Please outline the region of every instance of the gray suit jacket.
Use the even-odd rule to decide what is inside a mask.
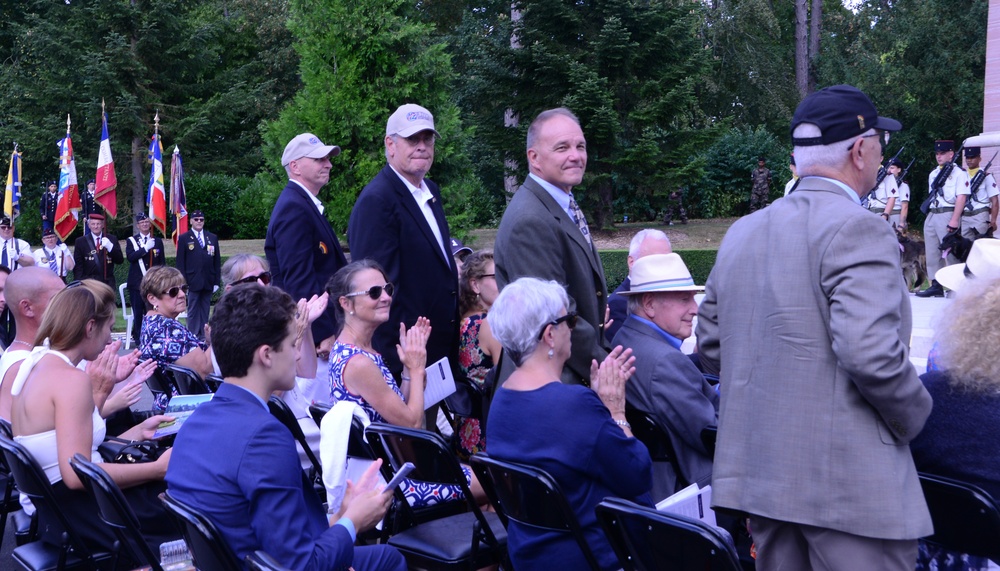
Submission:
[[[933,404],[908,358],[911,318],[909,301],[900,270],[898,244],[890,227],[879,217],[856,205],[841,188],[821,178],[805,177],[796,192],[735,223],[724,238],[699,311],[697,334],[702,362],[708,371],[721,371],[720,427],[713,471],[713,504],[783,521],[818,526],[872,538],[915,539],[933,531],[908,444],[920,432]]]
[[[631,316],[625,320],[614,339],[613,344],[633,349],[636,371],[626,385],[626,398],[629,404],[651,416],[670,438],[680,469],[683,482],[696,482],[703,486],[711,483],[712,459],[701,440],[701,433],[704,428],[717,425],[719,400],[718,394],[688,357],[670,344],[658,331]],[[678,476],[669,462],[653,462],[654,481],[651,493],[654,501],[659,501],[679,490]]]
[[[567,292],[575,303],[580,319],[572,333],[572,355],[565,365],[562,377],[563,382],[578,383],[583,379],[589,380],[591,359],[601,361],[608,354],[603,345],[601,332],[607,299],[607,289],[602,264],[595,248],[588,243],[578,227],[545,190],[529,177],[514,195],[501,220],[494,247],[496,278],[500,289],[518,278],[527,276],[556,281],[566,286]],[[505,377],[513,367],[505,363],[502,368]]]

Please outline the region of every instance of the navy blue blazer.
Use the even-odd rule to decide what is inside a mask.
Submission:
[[[221,276],[221,254],[217,236],[206,230],[202,230],[205,243],[203,248],[192,229],[178,237],[178,242],[176,250],[176,267],[184,276],[187,284],[192,291],[199,292],[207,291],[211,292],[214,286],[219,285]],[[208,253],[207,245],[212,245],[214,249],[212,254]]]
[[[458,345],[458,283],[456,267],[448,245],[444,254],[418,205],[407,187],[387,164],[362,191],[352,211],[348,228],[348,238],[353,260],[368,258],[377,261],[386,271],[388,280],[397,287],[392,302],[389,321],[376,330],[373,340],[374,347],[382,356],[390,370],[398,374],[402,368],[395,347],[399,340],[399,323],[403,322],[410,328],[420,315],[430,319],[432,330],[427,346],[427,364],[447,355],[453,368],[457,367]],[[424,179],[434,198],[431,206],[445,245],[450,244],[450,235],[438,184]]]
[[[206,513],[241,560],[254,551],[262,549],[288,568],[298,570],[345,569],[353,563],[354,547],[349,531],[341,525],[329,526],[321,502],[311,486],[306,486],[292,435],[253,394],[235,385],[224,383],[209,402],[203,403],[185,422],[176,438],[166,478],[169,493],[178,500]]]
[[[287,292],[296,300],[322,294],[329,278],[347,263],[339,242],[329,222],[317,209],[302,187],[290,180],[279,197],[272,212],[265,240],[265,254],[272,274],[273,284]],[[316,344],[337,333],[338,327],[332,309],[324,314],[311,325]]]

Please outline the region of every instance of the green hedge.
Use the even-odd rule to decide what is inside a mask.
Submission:
[[[696,284],[704,285],[715,262],[718,250],[675,250],[685,262]],[[608,290],[613,292],[624,280],[628,274],[627,258],[628,254],[627,250],[608,250],[599,252],[604,269]]]

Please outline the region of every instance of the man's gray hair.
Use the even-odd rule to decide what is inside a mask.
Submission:
[[[544,123],[557,116],[564,116],[569,118],[580,126],[580,120],[574,113],[567,108],[563,107],[559,107],[541,112],[533,121],[529,127],[527,134],[526,145],[526,151],[534,147],[540,130]]]
[[[628,255],[634,258],[637,257],[640,248],[644,240],[649,239],[665,241],[669,247],[670,241],[668,237],[663,231],[656,229],[643,229],[636,234],[631,240],[629,248]]]
[[[844,166],[849,157],[848,148],[858,139],[876,133],[873,128],[859,135],[840,141],[825,145],[795,146],[793,152],[799,177],[809,176],[816,166],[838,169]],[[810,138],[822,136],[822,132],[817,125],[809,123],[802,123],[796,127],[792,134],[793,138]]]
[[[498,340],[517,366],[521,366],[527,357],[535,351],[539,342],[538,335],[546,325],[558,317],[561,311],[569,309],[569,299],[564,287],[557,282],[528,277],[522,277],[505,286],[489,310],[488,319],[493,336]]]

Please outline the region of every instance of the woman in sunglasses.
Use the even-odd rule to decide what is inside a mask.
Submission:
[[[571,331],[577,322],[564,287],[555,282],[524,277],[506,285],[487,314],[493,333],[517,368],[495,393],[488,418],[487,435],[490,457],[525,464],[546,471],[560,485],[602,570],[621,569],[621,565],[596,519],[595,506],[607,496],[623,497],[647,505],[652,505],[649,493],[652,483],[652,463],[646,447],[633,436],[625,415],[625,383],[635,370],[630,349],[615,348],[600,365],[593,360],[589,387],[560,383],[562,369],[571,352]],[[579,544],[569,534],[523,525],[511,520],[508,529],[508,550],[515,569],[589,569]]]
[[[387,279],[380,265],[368,258],[350,263],[332,276],[326,287],[338,319],[344,325],[330,352],[329,378],[333,402],[346,401],[355,403],[365,411],[371,421],[422,429],[425,423],[424,402],[426,343],[432,327],[428,319],[421,317],[408,329],[400,323],[400,343],[396,348],[404,369],[398,386],[379,353],[372,347],[372,338],[376,328],[388,321],[394,287]],[[410,480],[404,492],[413,507],[424,507],[444,501],[462,500],[461,487]],[[470,487],[480,504],[487,502],[485,495],[468,466],[462,466]]]
[[[146,303],[147,312],[142,322],[139,348],[142,359],[154,359],[160,367],[170,364],[176,364],[193,370],[203,377],[213,373],[213,368],[208,350],[207,343],[201,341],[182,324],[176,318],[188,308],[186,304],[188,287],[181,272],[174,267],[164,266],[156,266],[148,271],[143,278],[140,287],[141,294]]]

